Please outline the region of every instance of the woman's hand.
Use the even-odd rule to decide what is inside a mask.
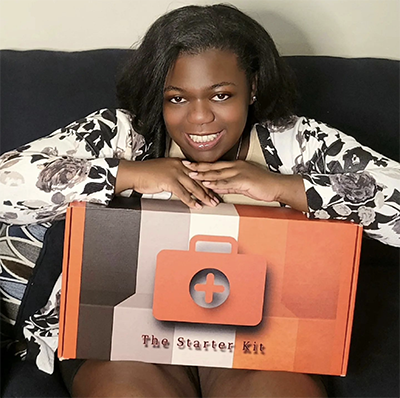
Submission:
[[[153,194],[163,192],[170,192],[177,196],[183,203],[192,208],[202,208],[200,202],[209,206],[216,206],[219,202],[216,196],[207,188],[200,183],[189,177],[191,170],[183,165],[181,159],[173,158],[162,158],[143,161],[133,161],[121,160],[119,166],[114,193],[118,194],[127,189],[132,189],[139,193],[146,194]]]
[[[295,209],[302,211],[308,211],[307,201],[303,181],[301,175],[284,175],[271,172],[265,168],[248,162],[239,160],[240,161],[222,161],[214,163],[193,163],[183,160],[183,164],[192,171],[189,175],[192,179],[219,194],[241,194],[256,200],[267,202],[279,201],[286,204]]]

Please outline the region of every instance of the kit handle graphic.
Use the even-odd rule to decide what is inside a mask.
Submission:
[[[208,242],[225,243],[229,243],[231,246],[231,254],[237,254],[238,252],[238,244],[237,240],[232,237],[224,236],[202,235],[196,235],[190,240],[189,251],[197,252],[196,247],[197,243],[200,242]]]

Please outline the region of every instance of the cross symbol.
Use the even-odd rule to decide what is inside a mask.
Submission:
[[[222,293],[225,289],[223,285],[215,285],[214,282],[215,277],[213,273],[208,273],[206,277],[206,283],[204,284],[200,284],[200,283],[195,285],[194,288],[197,291],[204,291],[205,293],[205,302],[208,304],[212,302],[213,300],[213,294],[216,293]]]

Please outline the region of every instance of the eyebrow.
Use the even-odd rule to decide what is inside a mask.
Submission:
[[[221,83],[217,83],[209,87],[208,89],[211,90],[222,87],[229,86],[236,86],[236,84],[232,82],[219,82]],[[182,88],[170,85],[164,88],[164,92],[170,91],[174,91],[185,92],[187,91]]]

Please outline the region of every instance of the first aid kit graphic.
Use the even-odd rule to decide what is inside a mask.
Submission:
[[[248,254],[238,254],[238,243],[234,238],[200,235],[191,238],[189,251],[169,250],[162,250],[157,257],[153,304],[153,313],[156,319],[164,321],[190,322],[194,323],[254,326],[261,322],[263,314],[264,294],[266,279],[267,260],[260,255]],[[224,253],[197,251],[196,246],[198,242],[225,242],[231,246],[231,252]]]

